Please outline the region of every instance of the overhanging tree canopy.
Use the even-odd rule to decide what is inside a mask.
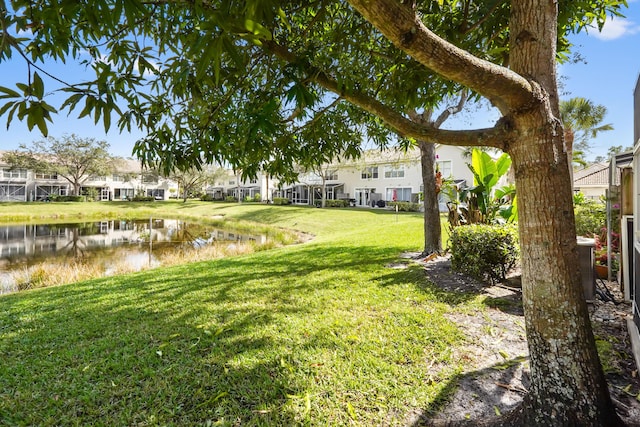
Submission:
[[[626,2],[613,0],[572,1],[520,0],[485,2],[446,0],[432,1],[348,0],[353,9],[341,2],[211,1],[114,2],[99,0],[86,5],[71,1],[11,1],[14,12],[2,11],[3,38],[0,61],[17,52],[32,63],[32,72],[18,90],[2,88],[6,101],[0,112],[26,120],[29,126],[44,129],[52,107],[46,103],[41,75],[33,70],[43,60],[89,57],[87,63],[96,70],[95,81],[62,86],[70,96],[62,108],[77,108],[108,126],[114,113],[122,130],[134,125],[149,130],[149,137],[137,143],[135,152],[149,163],[158,158],[166,168],[223,160],[250,175],[262,167],[271,173],[286,173],[291,163],[309,161],[318,153],[355,152],[360,141],[353,128],[382,143],[391,127],[400,137],[454,145],[496,147],[511,154],[518,188],[523,274],[523,296],[533,379],[527,402],[514,416],[536,425],[613,425],[617,423],[597,356],[586,309],[580,289],[568,163],[559,113],[555,63],[568,49],[567,35],[593,23],[601,27],[608,13],[618,14]],[[445,96],[463,87],[497,107],[503,116],[492,128],[460,131],[446,130],[413,120],[406,112],[430,108]],[[337,130],[331,138],[315,131],[316,139],[297,139],[296,127],[313,126],[330,112],[336,115],[329,123]]]

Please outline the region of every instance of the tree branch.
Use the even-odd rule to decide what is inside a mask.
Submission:
[[[460,94],[460,98],[458,99],[458,103],[454,106],[449,107],[444,110],[438,117],[434,122],[434,126],[439,129],[443,123],[452,115],[459,113],[463,108],[468,98],[469,93],[469,89],[463,89]]]
[[[374,98],[355,89],[348,90],[338,84],[336,80],[322,71],[316,69],[310,65],[303,65],[308,75],[309,80],[338,95],[342,98],[380,118],[397,132],[398,136],[419,139],[424,139],[447,145],[466,146],[489,146],[501,149],[505,148],[505,143],[513,138],[506,120],[502,120],[493,128],[460,131],[456,130],[442,130],[429,125],[419,124]],[[303,64],[297,56],[289,50],[273,41],[262,41],[263,47],[282,60],[290,63]]]
[[[423,65],[446,78],[466,86],[487,98],[505,115],[510,111],[527,109],[535,98],[535,88],[527,79],[510,70],[474,56],[439,37],[427,28],[412,9],[403,5],[395,0],[378,0],[374,2],[367,0],[349,0],[350,4],[399,48]]]

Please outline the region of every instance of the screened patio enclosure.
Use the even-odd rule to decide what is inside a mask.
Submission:
[[[68,195],[68,187],[65,185],[36,185],[35,190],[35,196],[34,200],[39,201],[43,201],[55,196],[64,196]]]
[[[22,184],[12,184],[2,183],[0,186],[0,201],[27,201],[27,196],[26,185]]]

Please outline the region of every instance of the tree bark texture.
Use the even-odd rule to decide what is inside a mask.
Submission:
[[[496,146],[511,154],[516,179],[522,263],[523,302],[532,376],[532,384],[524,405],[509,418],[512,425],[558,426],[613,426],[622,424],[612,404],[597,353],[586,304],[582,291],[579,271],[568,154],[563,139],[556,80],[557,2],[553,0],[511,0],[509,69],[484,63],[440,39],[424,27],[415,13],[395,0],[349,0],[352,5],[400,48],[425,66],[448,78],[468,86],[492,101],[503,114],[499,124],[510,130],[510,136]],[[429,139],[437,143],[448,143],[442,140]]]
[[[436,159],[435,148],[435,144],[424,141],[418,141],[421,155],[421,165],[423,188],[423,196],[424,218],[423,224],[424,228],[424,256],[442,251],[441,229],[440,214],[438,200],[438,195],[435,190],[436,184],[434,167]]]
[[[532,376],[532,382],[528,398],[530,425],[552,425],[557,426],[580,425],[615,425],[617,418],[609,396],[606,382],[598,357],[580,279],[569,173],[566,153],[561,151],[562,141],[554,125],[539,119],[541,114],[532,114],[532,119],[527,128],[536,124],[539,131],[515,143],[510,152],[514,165],[519,202],[518,206],[523,290],[523,301]],[[524,126],[525,116],[517,121]]]
[[[555,60],[557,3],[550,0],[512,1],[510,62],[513,70],[524,76],[531,76],[541,89],[534,108],[511,114],[518,137],[508,150],[513,159],[518,195],[519,232],[521,237],[523,284],[523,301],[532,375],[528,418],[532,425],[615,425],[620,422],[613,407],[596,349],[585,299],[582,290],[579,270],[568,153],[563,140],[564,135],[559,116]]]

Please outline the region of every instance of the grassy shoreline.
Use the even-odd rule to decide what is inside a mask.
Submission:
[[[419,267],[389,268],[401,252],[418,250],[422,243],[422,222],[420,214],[396,214],[381,210],[336,209],[188,202],[136,207],[116,205],[102,208],[65,206],[65,215],[94,215],[100,210],[120,215],[131,210],[204,218],[223,217],[230,221],[248,221],[314,234],[314,241],[236,257],[199,262],[14,294],[0,297],[0,417],[0,425],[403,425],[417,411],[432,409],[449,392],[461,367],[457,355],[465,337],[445,316],[453,310],[476,310],[482,305],[473,297],[447,294],[428,283]],[[28,214],[43,218],[56,212],[45,205],[39,213],[34,207]],[[0,221],[10,216],[10,206],[0,206]]]

